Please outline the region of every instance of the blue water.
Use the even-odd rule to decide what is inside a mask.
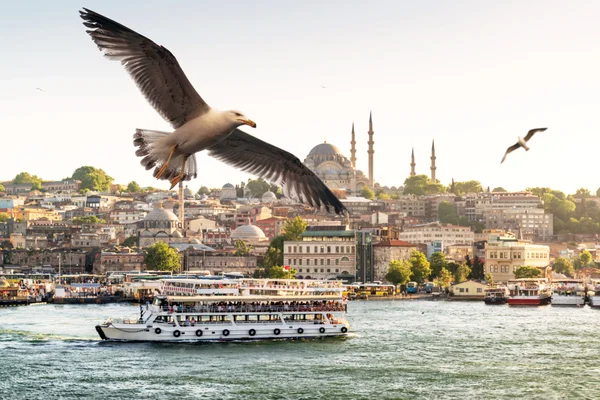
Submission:
[[[352,335],[347,338],[266,342],[175,344],[145,343],[109,343],[98,340],[94,326],[107,317],[136,316],[138,307],[129,305],[44,305],[0,309],[0,399],[368,399],[600,399],[600,311],[585,307],[581,308],[485,306],[481,303],[414,301],[359,301],[348,304]]]

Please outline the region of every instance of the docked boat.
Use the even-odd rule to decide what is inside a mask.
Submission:
[[[497,305],[506,304],[508,299],[509,293],[509,289],[505,286],[492,286],[484,290],[485,294],[484,300],[485,304],[492,305]]]
[[[591,307],[596,308],[600,308],[600,280],[596,279],[592,279],[591,286],[592,290],[588,291],[587,295],[588,299],[588,303]]]
[[[345,289],[342,282],[332,281],[269,279],[224,279],[220,280],[202,279],[163,279],[162,294],[155,296],[152,303],[141,307],[140,316],[129,319],[109,319],[95,328],[103,340],[132,341],[210,341],[253,340],[308,338],[347,335],[349,324],[346,319],[347,303],[342,294]]]
[[[552,306],[583,306],[585,303],[585,289],[582,280],[562,279],[553,282]]]
[[[506,302],[510,305],[530,305],[537,306],[550,304],[552,297],[552,293],[546,278],[523,278],[525,279],[520,279],[508,281],[509,297]]]

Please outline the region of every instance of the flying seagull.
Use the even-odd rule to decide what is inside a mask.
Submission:
[[[532,138],[535,133],[540,132],[547,130],[547,128],[537,128],[529,131],[525,137],[525,138],[518,137],[518,139],[517,143],[511,146],[507,149],[501,162],[501,164],[504,162],[508,154],[515,150],[516,150],[520,147],[522,147],[527,151],[529,151],[529,147],[527,146],[527,142]]]
[[[173,54],[164,47],[128,28],[85,7],[80,13],[89,35],[107,58],[120,61],[150,104],[175,129],[172,133],[137,128],[134,137],[134,144],[137,148],[136,155],[142,158],[141,163],[147,170],[154,168],[154,176],[158,179],[170,179],[171,189],[181,181],[198,177],[195,153],[206,149],[212,157],[281,185],[286,196],[298,199],[318,208],[323,207],[338,214],[346,213],[346,208],[315,174],[302,164],[298,158],[287,152],[237,129],[244,124],[256,129],[256,123],[237,110],[220,111],[210,107],[193,88]]]
[[[46,92],[44,90],[38,87],[35,89],[42,92]]]

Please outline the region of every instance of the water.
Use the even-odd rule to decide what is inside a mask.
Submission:
[[[486,306],[479,302],[382,301],[366,302],[349,303],[349,317],[354,334],[350,337],[315,340],[266,342],[178,344],[99,342],[94,325],[107,317],[128,317],[137,315],[138,307],[129,305],[45,305],[0,309],[0,399],[126,399],[421,399],[498,399],[502,398],[553,399],[600,399],[600,311],[586,307],[582,308]]]

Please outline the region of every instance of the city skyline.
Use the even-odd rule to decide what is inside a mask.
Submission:
[[[368,114],[372,110],[375,147],[374,180],[384,186],[401,186],[410,173],[411,149],[415,149],[416,173],[428,175],[431,140],[436,141],[436,176],[441,182],[477,180],[485,187],[501,186],[514,192],[529,186],[545,186],[573,193],[582,186],[593,192],[600,186],[584,175],[595,167],[593,156],[571,157],[581,150],[574,144],[584,140],[588,148],[600,146],[600,140],[591,132],[599,85],[594,79],[600,59],[592,50],[599,29],[594,22],[600,5],[578,1],[578,7],[557,2],[506,2],[492,5],[466,1],[450,4],[432,1],[417,4],[380,1],[370,5],[355,2],[291,5],[272,2],[215,4],[202,2],[167,6],[159,2],[125,4],[93,1],[85,5],[140,32],[173,52],[193,85],[209,104],[221,109],[238,108],[259,124],[251,134],[283,148],[303,160],[311,148],[327,139],[349,157],[351,124],[355,122],[357,169],[368,171]],[[120,184],[135,180],[141,185],[167,189],[169,183],[156,181],[135,157],[132,136],[136,128],[170,130],[152,109],[120,66],[103,59],[85,32],[77,12],[81,4],[69,1],[57,5],[37,2],[33,13],[30,4],[12,4],[6,7],[7,19],[0,42],[12,60],[0,66],[0,107],[4,110],[5,152],[1,180],[10,180],[23,170],[49,180],[62,179],[84,164],[103,169]],[[185,183],[196,191],[200,186],[219,187],[226,182],[237,183],[252,178],[203,154],[198,158],[199,178]],[[534,136],[531,152],[517,151],[500,167],[503,152],[529,129],[548,126],[549,130]]]

